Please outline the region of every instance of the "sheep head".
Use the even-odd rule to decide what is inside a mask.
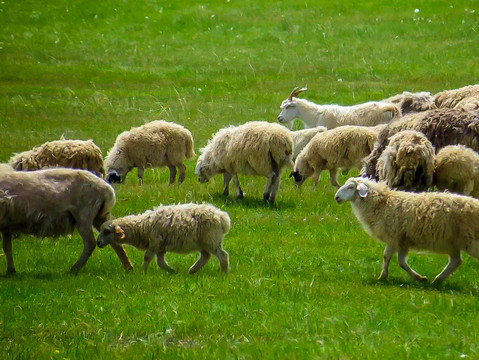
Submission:
[[[346,201],[355,201],[358,197],[362,198],[366,198],[370,192],[370,188],[368,185],[369,180],[362,178],[349,178],[343,186],[339,188],[335,195],[335,201],[340,204]]]
[[[296,185],[301,186],[306,179],[310,177],[314,174],[314,169],[313,169],[305,158],[305,154],[301,153],[296,160],[295,164],[294,169],[295,170],[290,173],[290,177],[293,177]]]
[[[287,99],[283,101],[280,107],[281,111],[277,118],[279,123],[286,124],[290,128],[292,127],[293,121],[299,115],[295,100],[292,99],[302,92],[307,91],[306,87],[301,89],[297,87],[295,87]]]
[[[113,225],[111,221],[108,221],[101,226],[100,232],[98,236],[97,243],[98,248],[102,248],[110,244],[120,243],[125,238],[125,234],[123,229],[118,225]]]

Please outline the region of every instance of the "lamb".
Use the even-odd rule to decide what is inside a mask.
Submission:
[[[409,113],[414,112],[420,112],[436,108],[433,97],[430,92],[420,92],[412,93],[405,90],[403,93],[395,95],[386,99],[382,100],[382,102],[387,102],[392,103],[398,105],[403,116]]]
[[[87,170],[102,178],[105,174],[102,155],[100,148],[91,140],[86,141],[80,140],[68,140],[63,139],[55,141],[47,142],[31,150],[16,154],[10,158],[9,163],[15,170],[24,171],[40,170],[45,168],[62,167]]]
[[[370,127],[354,126],[343,126],[316,135],[297,157],[294,167],[294,171],[289,176],[294,177],[295,183],[300,186],[308,177],[313,176],[314,185],[317,185],[322,170],[329,170],[331,184],[336,187],[340,187],[337,181],[337,170],[340,168],[360,168],[362,159],[368,155],[372,150],[377,137],[377,133],[375,129]]]
[[[379,134],[378,139],[370,155],[364,159],[362,174],[373,179],[378,180],[378,175],[376,172],[378,159],[389,142],[389,138],[400,131],[407,130],[415,130],[424,134],[434,147],[436,152],[440,150],[443,146],[460,144],[471,148],[477,151],[479,150],[479,114],[474,112],[468,112],[456,109],[441,108],[418,113],[409,114],[388,124]]]
[[[461,145],[447,146],[441,149],[437,154],[435,160],[434,183],[438,190],[448,190],[452,192],[472,196],[479,199],[479,154],[473,150]]]
[[[277,118],[279,122],[287,125],[290,129],[295,118],[299,118],[304,124],[306,128],[321,126],[331,129],[341,126],[347,125],[370,126],[374,126],[383,123],[387,123],[394,118],[400,116],[400,111],[398,106],[392,103],[380,102],[369,102],[352,106],[328,105],[318,105],[304,99],[300,99],[295,96],[307,90],[307,88],[295,88],[286,100],[283,101],[280,107],[281,111]]]
[[[72,234],[75,228],[83,240],[83,250],[79,258],[70,271],[75,274],[83,267],[95,248],[95,238],[92,231],[92,226],[99,230],[102,223],[108,220],[111,209],[115,202],[115,194],[113,188],[103,180],[85,170],[75,170],[62,168],[41,170],[33,172],[17,172],[3,165],[0,169],[0,229],[3,239],[3,248],[7,261],[7,274],[15,274],[11,243],[12,235],[29,234],[39,237],[56,237],[61,235]],[[113,246],[125,268],[130,269],[131,265],[122,248],[118,246]]]
[[[388,186],[399,190],[410,190],[415,191],[426,190],[432,185],[434,170],[434,149],[431,143],[423,134],[413,130],[406,130],[396,134],[389,138],[389,143],[379,157],[376,170],[380,181],[385,181]]]
[[[145,250],[143,269],[146,272],[150,262],[157,255],[157,265],[171,273],[175,272],[165,261],[165,252],[186,253],[200,251],[200,257],[189,269],[190,274],[195,273],[206,264],[212,254],[218,258],[222,272],[226,274],[228,267],[228,255],[223,249],[223,241],[230,228],[230,219],[228,214],[209,204],[190,204],[162,206],[138,215],[131,215],[109,221],[102,225],[97,244],[101,249],[109,244],[120,246],[124,244],[132,245],[140,250]]]
[[[280,184],[280,175],[283,168],[287,166],[292,167],[293,142],[289,130],[278,124],[263,122],[250,122],[236,127],[232,126],[219,130],[202,150],[196,166],[196,174],[200,183],[205,183],[216,174],[222,173],[224,178],[224,196],[229,195],[229,184],[232,178],[238,192],[238,198],[243,198],[243,193],[236,174],[242,174],[268,177],[263,196],[265,202],[274,203]]]
[[[479,85],[470,85],[458,89],[450,90],[446,90],[438,93],[434,95],[434,99],[435,105],[439,108],[452,108],[461,109],[465,104],[471,100],[479,98]]]
[[[325,127],[320,126],[314,128],[291,131],[291,135],[293,142],[293,155],[292,160],[295,161],[298,155],[317,133],[323,132],[327,130]]]
[[[479,260],[479,200],[468,197],[453,194],[428,192],[422,193],[412,193],[390,190],[384,182],[379,183],[363,178],[351,178],[336,192],[335,199],[337,203],[351,201],[354,213],[367,233],[376,239],[386,244],[382,269],[379,279],[387,279],[389,263],[394,253],[398,252],[398,261],[401,267],[413,278],[419,281],[428,280],[409,267],[406,261],[409,249],[425,250],[449,255],[449,262],[439,275],[435,277],[434,282],[439,283],[443,281],[458,268],[461,263],[461,249]]]
[[[117,138],[115,144],[108,154],[105,160],[105,165],[107,176],[107,181],[111,183],[116,182],[124,182],[127,174],[135,167],[137,168],[139,183],[143,185],[143,176],[145,168],[160,167],[167,166],[170,172],[169,183],[174,184],[176,176],[176,168],[179,169],[178,185],[184,181],[186,168],[183,162],[184,157],[188,159],[195,156],[194,149],[194,142],[190,131],[180,125],[162,120],[155,120],[144,125],[121,133]]]

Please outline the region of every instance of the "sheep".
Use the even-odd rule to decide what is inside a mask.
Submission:
[[[335,201],[340,204],[346,201],[351,201],[353,211],[364,229],[370,236],[386,244],[380,280],[388,278],[388,268],[391,257],[397,252],[399,265],[413,278],[421,282],[428,280],[409,267],[406,261],[409,249],[425,250],[449,255],[449,262],[442,272],[435,277],[434,283],[440,283],[456,270],[461,263],[461,249],[479,260],[479,200],[468,197],[453,194],[429,192],[421,193],[413,193],[390,190],[384,182],[377,183],[371,180],[363,178],[351,178],[335,193]]]
[[[189,204],[159,206],[142,214],[126,216],[109,221],[103,224],[97,242],[98,247],[102,248],[110,244],[120,246],[124,244],[132,245],[140,250],[145,250],[143,269],[145,273],[151,261],[156,255],[158,266],[171,273],[175,272],[165,261],[165,252],[186,253],[200,251],[200,257],[189,269],[190,274],[195,273],[206,264],[212,254],[218,258],[222,272],[226,274],[228,267],[228,255],[223,249],[223,241],[230,228],[230,219],[228,214],[209,204]]]
[[[108,220],[111,209],[115,202],[115,193],[112,187],[103,180],[85,170],[76,170],[60,168],[40,170],[33,172],[20,172],[2,165],[0,169],[0,229],[3,239],[3,248],[7,262],[7,274],[15,274],[11,243],[12,235],[28,234],[40,237],[56,237],[61,235],[72,234],[75,228],[83,240],[83,250],[79,258],[70,271],[75,274],[83,267],[95,248],[95,238],[92,231],[92,226],[99,230],[102,223]],[[113,246],[115,251],[126,269],[132,268],[123,249],[118,246]]]
[[[443,91],[438,93],[434,95],[434,99],[435,105],[439,108],[452,108],[461,109],[464,105],[466,103],[475,98],[479,98],[479,85],[470,85],[458,89],[448,90]]]
[[[420,92],[412,93],[405,90],[403,93],[395,95],[386,99],[380,100],[383,102],[387,102],[392,103],[398,105],[403,116],[409,113],[414,112],[420,112],[436,108],[433,97],[430,92]]]
[[[378,159],[376,171],[380,181],[385,181],[388,186],[396,189],[417,191],[427,189],[432,185],[434,170],[434,149],[431,143],[423,134],[413,130],[406,130],[396,134],[389,138],[389,143],[384,150]]]
[[[47,142],[30,150],[16,154],[10,158],[9,163],[15,170],[24,171],[30,171],[56,167],[62,167],[87,170],[102,178],[105,174],[101,150],[92,140],[85,141],[81,140],[67,140],[63,139],[55,141]]]
[[[479,113],[469,112],[456,109],[441,108],[418,113],[412,113],[407,115],[388,124],[379,134],[378,139],[370,155],[364,159],[363,166],[361,173],[365,176],[377,180],[379,175],[376,172],[378,159],[389,142],[389,138],[400,131],[407,130],[415,130],[424,134],[438,152],[443,146],[460,144],[471,148],[477,151],[479,150]]]
[[[294,162],[299,154],[310,141],[317,133],[323,132],[327,130],[325,127],[320,126],[314,128],[291,131],[291,135],[293,142],[293,154],[292,161]]]
[[[469,195],[479,199],[479,154],[473,150],[461,145],[453,145],[442,148],[435,156],[434,183],[438,190],[448,190],[452,192]]]
[[[337,172],[338,168],[360,168],[362,159],[369,154],[372,150],[377,137],[377,133],[375,129],[370,127],[354,126],[343,126],[316,135],[303,150],[296,159],[293,172],[291,172],[290,177],[294,177],[295,183],[300,186],[308,177],[313,176],[314,185],[317,185],[322,170],[329,170],[331,184],[336,187],[340,187],[337,181]]]
[[[283,168],[287,166],[292,167],[293,142],[289,130],[278,124],[258,121],[259,122],[250,122],[236,127],[232,126],[219,130],[208,142],[207,146],[201,150],[201,154],[198,160],[195,172],[200,183],[205,183],[216,174],[222,173],[224,178],[224,196],[229,195],[229,184],[232,178],[240,199],[244,196],[238,180],[237,174],[255,175],[267,177],[267,181],[263,196],[265,202],[274,203],[280,184],[280,175]]]
[[[299,118],[304,124],[305,128],[310,128],[319,126],[323,126],[328,129],[332,129],[339,126],[349,125],[372,126],[388,122],[395,117],[400,116],[400,112],[399,107],[392,103],[378,102],[369,102],[352,106],[328,105],[318,105],[304,99],[300,99],[296,97],[300,93],[307,90],[307,88],[300,89],[296,87],[285,101],[280,105],[281,111],[277,118],[279,122],[287,125],[290,129],[295,118]]]
[[[170,172],[169,183],[174,184],[176,176],[176,167],[180,171],[178,179],[178,185],[184,181],[186,168],[183,162],[184,157],[188,159],[195,156],[194,149],[194,142],[190,131],[180,125],[162,120],[156,120],[139,127],[133,128],[120,134],[117,138],[115,144],[108,154],[105,160],[105,165],[107,176],[107,181],[111,183],[118,182],[124,182],[127,174],[135,167],[137,168],[139,183],[143,185],[143,176],[145,168],[168,166]]]

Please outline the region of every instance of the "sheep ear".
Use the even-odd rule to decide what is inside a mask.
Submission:
[[[368,196],[369,192],[369,188],[364,184],[363,183],[359,183],[357,186],[357,190],[359,194],[360,197],[364,198]]]
[[[114,229],[116,234],[120,235],[120,239],[124,239],[125,237],[125,235],[123,229],[118,225],[116,225]]]

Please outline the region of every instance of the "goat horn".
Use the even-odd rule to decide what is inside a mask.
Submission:
[[[307,88],[307,87],[299,89],[299,87],[295,87],[287,99],[291,101],[293,97],[295,97],[302,92],[309,90]]]

